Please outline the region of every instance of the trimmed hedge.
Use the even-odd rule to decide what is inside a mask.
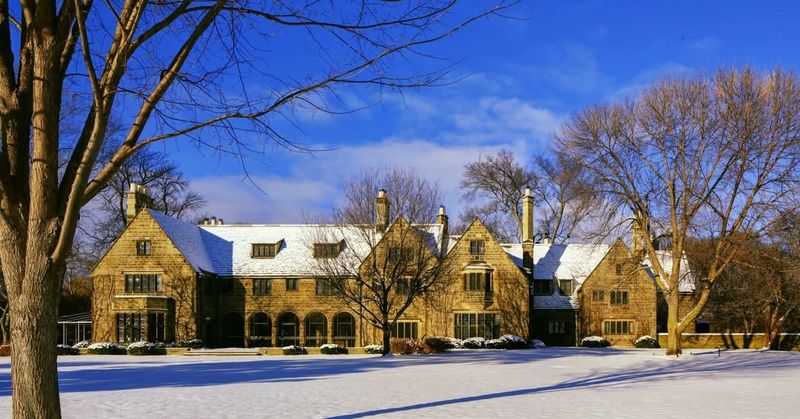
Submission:
[[[530,348],[535,349],[542,349],[546,348],[546,346],[544,342],[540,340],[536,339],[534,339],[530,341]]]
[[[604,338],[600,336],[589,336],[582,339],[580,343],[580,347],[601,348],[611,346],[610,342]]]
[[[145,341],[138,341],[140,342],[135,342],[128,345],[127,350],[127,355],[165,355],[164,345],[160,343],[153,343]]]
[[[88,346],[88,353],[96,355],[111,355],[122,354],[126,353],[125,348],[112,343],[104,342],[99,343],[95,343]]]
[[[283,354],[284,355],[302,355],[307,354],[306,348],[295,345],[289,345],[291,346],[286,346],[282,348]]]
[[[57,355],[77,355],[79,354],[79,350],[78,348],[67,345],[57,344],[56,349]]]
[[[528,349],[528,341],[525,339],[519,336],[507,334],[502,336],[498,339],[493,339],[485,341],[484,344],[485,348],[496,349]]]
[[[644,335],[637,339],[634,343],[636,348],[660,348],[658,341],[653,337],[648,335]]]
[[[423,342],[423,346],[425,353],[442,353],[447,351],[451,349],[455,349],[461,347],[461,342],[457,339],[449,337],[437,336],[426,338]]]
[[[204,342],[200,339],[192,339],[188,340],[175,342],[168,344],[167,347],[172,348],[181,348],[200,349],[204,347]]]
[[[368,345],[364,347],[364,351],[368,354],[383,354],[383,345]]]
[[[468,349],[481,349],[485,348],[485,344],[486,340],[481,337],[473,337],[462,340],[461,344],[463,348]]]
[[[323,354],[330,355],[347,354],[348,352],[347,348],[341,346],[337,344],[323,344],[320,348],[320,352]]]

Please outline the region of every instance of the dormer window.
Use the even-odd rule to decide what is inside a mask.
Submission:
[[[483,255],[485,251],[484,241],[482,240],[470,240],[470,254],[473,255]]]
[[[558,279],[559,288],[561,295],[568,296],[572,295],[574,289],[573,282],[571,279],[560,279],[559,281]]]
[[[314,258],[335,258],[340,254],[344,247],[344,242],[343,240],[337,243],[315,243],[313,247],[313,254]]]
[[[136,255],[139,256],[147,256],[151,255],[151,241],[149,240],[137,240],[136,243]]]
[[[553,291],[552,286],[554,281],[550,280],[533,280],[533,290],[535,295],[552,295]]]
[[[251,258],[274,258],[277,252],[277,244],[273,243],[252,243]]]

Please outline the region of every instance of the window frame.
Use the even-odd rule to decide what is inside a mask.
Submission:
[[[277,244],[273,243],[251,243],[251,258],[258,259],[268,259],[276,257],[277,253],[278,253]]]
[[[148,239],[139,239],[135,241],[136,256],[152,256],[152,241]]]
[[[125,273],[123,281],[124,283],[124,293],[129,294],[154,294],[163,292],[163,282],[161,273]]]
[[[419,333],[419,321],[413,320],[397,320],[391,327],[391,337],[399,339],[418,339]]]
[[[469,240],[469,251],[470,255],[485,255],[485,240],[479,239]]]
[[[267,296],[272,295],[272,279],[266,278],[254,278],[252,281],[252,296]]]
[[[559,293],[564,296],[571,296],[573,293],[575,289],[574,281],[571,279],[558,279],[558,285]],[[569,292],[565,291],[563,286],[561,284],[566,282],[568,282],[569,286]]]
[[[604,290],[592,290],[592,301],[595,302],[604,302],[605,300],[605,294]]]
[[[537,280],[533,279],[533,295],[536,296],[552,295],[554,290],[553,287],[553,280]],[[543,286],[541,284],[547,284],[548,291],[544,292],[540,291],[537,291],[537,284],[540,284],[539,286]]]
[[[299,278],[286,278],[285,281],[285,290],[289,292],[297,292],[299,289]],[[291,286],[289,285],[292,284]]]
[[[500,337],[500,313],[494,312],[455,312],[453,317],[454,321],[454,336],[458,339],[464,339],[472,337],[482,337],[486,339],[495,339]],[[465,331],[468,336],[465,337]]]
[[[613,305],[629,305],[629,294],[627,290],[615,290],[610,292],[610,303]]]
[[[621,335],[632,335],[636,334],[635,327],[635,321],[631,320],[621,319],[609,319],[603,321],[603,327],[604,335],[620,336]]]

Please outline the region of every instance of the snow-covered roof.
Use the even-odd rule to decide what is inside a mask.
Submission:
[[[610,246],[605,244],[535,244],[533,253],[534,269],[534,280],[572,279],[581,284],[599,263],[609,250]],[[501,246],[516,264],[522,268],[522,244],[502,244]]]
[[[147,209],[148,213],[154,218],[161,228],[186,259],[195,271],[216,272],[219,267],[214,264],[209,250],[213,248],[219,250],[224,249],[224,244],[220,243],[220,239],[206,232],[195,225],[150,209]]]
[[[323,268],[314,257],[313,248],[315,243],[342,243],[344,249],[337,258],[355,269],[369,254],[373,245],[379,241],[381,235],[370,226],[347,226],[326,224],[225,225],[219,224],[198,226],[148,209],[154,218],[194,269],[223,276],[310,276],[324,274]],[[430,249],[438,254],[441,249],[443,226],[438,224],[426,224],[412,226]],[[252,258],[252,244],[274,244],[278,246],[275,257]]]
[[[678,283],[679,293],[690,293],[695,292],[696,280],[690,268],[687,256],[683,254],[680,264],[680,277]],[[673,264],[673,256],[671,251],[658,250],[656,253],[662,267],[667,273],[671,272]],[[649,258],[645,258],[642,264],[651,278],[655,279],[655,274],[651,268],[650,270],[650,263]]]

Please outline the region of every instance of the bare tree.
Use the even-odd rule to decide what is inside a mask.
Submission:
[[[560,152],[555,151],[552,156],[543,154],[535,157],[535,173],[539,181],[535,184],[534,196],[538,203],[538,229],[545,237],[549,237],[554,243],[565,243],[575,234],[577,229],[588,219],[603,213],[604,201],[602,195],[596,190],[588,173],[579,165]],[[593,218],[601,222],[602,219]]]
[[[761,74],[745,69],[718,72],[713,78],[697,77],[666,80],[656,84],[634,100],[610,105],[595,106],[574,115],[557,137],[560,150],[584,168],[602,191],[614,202],[616,211],[627,215],[643,237],[655,237],[654,232],[666,232],[671,242],[668,259],[658,253],[652,241],[642,239],[642,249],[652,265],[657,284],[667,302],[668,354],[680,354],[680,334],[700,313],[709,296],[709,285],[719,280],[736,255],[754,239],[767,230],[780,212],[796,208],[800,165],[800,85],[795,74],[776,71]],[[689,279],[681,263],[664,263],[683,260],[690,238],[714,238],[715,245],[704,269],[705,277],[698,283],[696,303],[688,311],[679,313],[679,285]]]
[[[314,236],[314,251],[320,275],[333,292],[366,322],[380,329],[383,333],[384,355],[390,351],[391,330],[399,318],[415,303],[446,287],[449,276],[449,268],[445,257],[444,236],[437,241],[433,224],[442,195],[437,186],[418,177],[413,171],[390,169],[384,171],[364,170],[344,185],[347,202],[333,214],[334,224],[321,226]],[[374,185],[384,185],[385,189],[378,190]]]
[[[296,146],[284,133],[282,120],[298,107],[327,111],[326,100],[342,86],[397,88],[435,85],[447,72],[404,74],[391,66],[396,59],[426,56],[425,46],[445,38],[476,19],[503,10],[511,4],[503,2],[465,18],[454,17],[456,1],[444,0],[398,2],[231,2],[227,0],[161,2],[141,0],[96,3],[91,0],[52,2],[21,2],[18,8],[10,8],[7,0],[0,0],[0,255],[9,295],[11,313],[13,413],[15,417],[60,417],[56,363],[56,311],[66,259],[72,246],[81,207],[98,195],[129,157],[149,144],[171,138],[184,138],[230,154],[265,151],[267,143]],[[107,162],[97,165],[113,113],[121,116],[122,140]],[[62,111],[67,102],[81,109],[72,114],[80,134],[62,137]],[[306,53],[308,68],[285,62]],[[67,154],[66,165],[60,167],[59,154]]]
[[[84,240],[89,242],[95,254],[102,254],[122,232],[127,222],[125,195],[132,183],[148,187],[148,194],[152,201],[150,207],[167,215],[192,221],[198,217],[198,211],[204,207],[205,201],[203,197],[190,189],[190,183],[179,169],[165,154],[148,149],[141,149],[120,166],[119,170],[108,182],[106,188],[97,195],[97,207],[89,208],[83,214],[79,227],[86,237]]]
[[[466,164],[460,187],[463,191],[462,200],[471,204],[461,216],[462,224],[468,225],[476,217],[480,217],[498,240],[508,242],[520,240],[522,229],[521,200],[526,187],[536,188],[540,182],[540,178],[527,166],[517,162],[511,151],[503,149],[496,154],[481,158],[477,161]]]

